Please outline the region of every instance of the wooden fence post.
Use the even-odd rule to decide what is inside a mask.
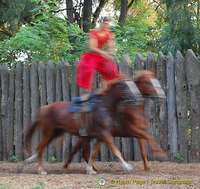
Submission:
[[[13,103],[14,105],[15,91],[15,65],[12,65],[9,72],[9,89],[8,106],[8,118],[7,133],[8,137],[7,138],[7,147],[8,161],[12,161],[12,157],[14,154],[13,145],[14,147],[14,108]]]
[[[51,103],[55,102],[56,96],[55,89],[56,91],[55,82],[55,78],[56,80],[55,76],[56,76],[55,70],[56,72],[55,67],[52,63],[53,62],[48,61],[46,68],[46,80],[47,84],[46,82],[47,88],[47,100],[48,104],[53,104]],[[52,157],[56,156],[56,149],[55,151],[56,145],[55,147],[56,143],[54,138],[49,144],[48,147],[48,160],[51,160]]]
[[[15,126],[16,134],[15,151],[15,152],[18,157],[18,158],[20,161],[23,160],[23,137],[22,133],[23,127],[23,100],[22,96],[23,86],[23,82],[22,73],[23,73],[21,64],[19,61],[16,65],[15,83],[16,88],[15,93],[15,116],[16,122]]]
[[[39,84],[40,100],[40,105],[41,107],[47,105],[47,88],[46,73],[46,66],[43,62],[39,62],[38,65],[38,74]],[[43,156],[42,157],[44,161],[47,161],[48,159],[48,147],[46,147],[43,152]]]
[[[163,150],[167,153],[168,153],[168,125],[167,106],[167,100],[163,100],[165,101],[161,101],[157,102],[156,120],[158,127],[157,126],[158,131],[157,140]],[[159,52],[157,60],[157,77],[166,95],[166,60],[164,57],[162,52]]]
[[[61,70],[61,64],[60,60],[57,64],[56,71],[56,101],[62,101],[63,97],[62,96],[62,85]],[[60,137],[56,138],[56,158],[58,162],[61,162],[62,160],[62,145],[60,144],[63,144],[63,137]]]
[[[167,68],[167,91],[168,109],[168,118],[169,132],[170,150],[170,156],[171,160],[175,160],[176,156],[177,152],[178,154],[177,134],[177,123],[176,114],[175,109],[176,111],[175,98],[175,79],[174,77],[175,73],[174,58],[173,58],[171,53],[168,53],[166,62]]]
[[[63,101],[70,101],[70,85],[71,85],[70,81],[70,77],[71,73],[70,70],[70,66],[68,62],[69,61],[62,61],[61,64],[61,68],[62,84],[62,89]],[[62,157],[62,161],[66,161],[66,158],[70,151],[71,137],[69,133],[66,133],[63,138],[63,146]]]
[[[7,160],[8,159],[7,154],[7,128],[8,116],[7,112],[8,110],[7,103],[8,105],[9,88],[9,73],[7,64],[2,64],[1,67],[1,79],[2,95],[2,116],[3,134],[3,160]]]
[[[140,54],[136,54],[136,57],[134,63],[134,72],[141,70],[144,70],[146,66],[146,62],[143,56],[139,53]],[[133,140],[134,150],[134,160],[137,161],[141,161],[142,159],[142,158],[139,146],[138,141],[135,137]]]
[[[145,107],[145,116],[148,121],[148,127],[147,132],[151,135],[156,138],[156,104],[154,99],[147,98],[146,100]],[[146,65],[146,69],[151,71],[155,73],[156,75],[156,66],[157,62],[156,62],[154,54],[150,52],[148,52],[147,57]],[[147,150],[148,158],[149,160],[153,160],[156,158],[153,156],[153,152],[150,149],[149,143],[147,143]]]
[[[126,161],[128,161],[129,159],[129,161],[133,159],[133,138],[131,137],[127,138],[123,137],[121,139],[122,150],[121,148],[122,154],[123,156]],[[120,73],[125,74],[128,76],[132,78],[133,76],[133,72],[132,63],[128,55],[123,55],[121,61],[119,65],[119,69]]]
[[[29,125],[31,121],[31,107],[30,105],[31,101],[30,96],[31,98],[30,85],[30,67],[28,62],[26,62],[24,63],[23,72],[23,127],[25,131],[26,131],[26,130]],[[24,153],[24,157],[25,159],[28,157],[28,153],[27,155],[25,150]]]
[[[139,53],[137,54],[136,55],[134,63],[134,71],[143,70],[146,68],[146,61],[143,56]]]
[[[78,61],[80,60],[76,59],[73,65],[72,81],[71,86],[71,97],[73,98],[79,96],[79,89],[76,84],[76,82],[77,69]],[[73,158],[73,162],[81,162],[81,157],[80,150],[79,152],[75,154]],[[72,136],[72,147],[78,142],[79,138],[78,136]]]
[[[35,63],[32,63],[30,70],[30,79],[31,97],[31,121],[34,121],[36,118],[39,108],[39,94],[38,87],[39,89],[38,76],[38,63],[34,62]],[[32,154],[38,153],[37,152],[37,147],[39,143],[39,130],[38,127],[32,137]]]
[[[3,131],[2,116],[2,103],[0,100],[0,116],[1,114],[0,119],[0,161],[3,161]],[[2,78],[2,77],[1,74],[2,76],[1,66],[0,67],[0,78]],[[2,90],[0,90],[0,97],[2,100]],[[1,85],[2,85],[0,81],[0,86],[2,89]]]
[[[199,126],[200,120],[200,89],[200,77],[199,73],[200,67],[200,62],[197,58],[194,53],[190,48],[187,52],[185,60],[186,70],[187,80],[189,89],[190,103],[190,114],[191,134],[190,153],[190,162],[200,162],[200,124]]]
[[[186,75],[184,63],[184,59],[181,53],[179,51],[176,53],[175,62],[175,72],[176,96],[176,112],[177,120],[178,136],[179,154],[183,157],[184,161],[184,162],[188,162],[188,144],[189,146],[188,139],[188,117],[187,119],[188,111],[188,102],[189,104],[188,97],[188,92]]]

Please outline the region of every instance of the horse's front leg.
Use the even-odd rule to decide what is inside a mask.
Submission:
[[[141,138],[138,139],[138,140],[141,153],[143,159],[144,169],[146,171],[150,170],[150,168],[148,164],[147,156],[146,149],[146,140]]]
[[[150,144],[152,148],[153,152],[153,154],[154,156],[163,158],[166,157],[166,153],[163,151],[155,140],[154,137],[153,137],[149,134],[143,130],[135,127],[129,127],[129,128],[128,132],[130,136],[135,137],[139,139],[143,139],[148,141]]]
[[[102,139],[107,145],[113,153],[118,159],[121,162],[122,166],[127,173],[128,171],[128,173],[133,171],[132,165],[128,164],[123,158],[121,153],[115,144],[114,140],[112,136],[113,135],[111,135],[107,133]]]
[[[126,162],[123,158],[121,153],[116,146],[113,139],[112,135],[111,135],[108,133],[103,132],[105,133],[100,136],[101,141],[97,143],[94,152],[90,151],[90,159],[86,170],[88,174],[93,174],[92,166],[95,158],[100,149],[101,144],[102,144],[104,141],[113,153],[118,159],[121,162],[122,166],[126,172],[131,172],[133,169],[131,165]],[[93,173],[96,174],[96,173],[97,172]]]
[[[94,149],[94,144],[92,140],[90,147],[90,155],[87,167],[86,168],[86,173],[89,174],[97,174],[96,170],[94,170],[94,168],[93,164],[95,159],[97,155],[100,150],[101,144],[104,142],[102,141],[98,141],[95,146],[95,147]]]

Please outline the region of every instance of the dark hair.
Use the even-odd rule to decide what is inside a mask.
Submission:
[[[102,18],[102,22],[107,21],[111,21],[111,18],[106,16]]]

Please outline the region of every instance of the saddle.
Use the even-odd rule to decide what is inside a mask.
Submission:
[[[98,95],[92,94],[91,94],[89,98],[86,100],[81,100],[81,98],[80,97],[76,97],[72,99],[73,103],[69,106],[69,111],[74,113],[89,112],[93,111],[96,105],[99,101],[98,97],[96,96]]]

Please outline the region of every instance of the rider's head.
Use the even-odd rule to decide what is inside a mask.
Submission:
[[[101,25],[101,29],[104,30],[108,30],[110,28],[110,24],[111,20],[109,17],[103,17],[102,20]]]

